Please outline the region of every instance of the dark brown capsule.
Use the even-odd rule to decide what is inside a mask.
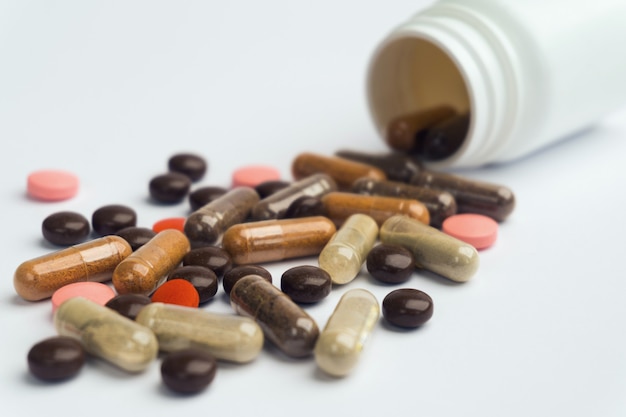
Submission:
[[[327,211],[321,199],[317,197],[302,196],[291,203],[282,217],[285,218],[296,218],[318,216],[327,216]]]
[[[197,348],[186,348],[168,353],[162,361],[160,369],[163,383],[171,390],[180,393],[190,394],[199,392],[205,389],[214,379],[217,369],[217,361],[210,353],[205,350]]]
[[[386,244],[379,244],[371,249],[366,258],[366,267],[369,273],[376,279],[381,282],[392,284],[402,283],[408,280],[415,269],[415,259],[412,253],[404,247]]]
[[[93,230],[99,235],[103,236],[115,234],[120,230],[127,227],[136,226],[137,218],[136,212],[131,208],[124,205],[107,205],[99,208],[93,212],[91,221]]]
[[[418,157],[427,161],[435,161],[447,158],[452,155],[460,148],[466,137],[469,130],[470,118],[470,114],[463,114],[449,118],[430,128],[422,135],[418,139],[418,146],[415,152]]]
[[[115,231],[115,235],[121,237],[127,241],[131,247],[133,251],[138,249],[145,244],[156,235],[156,232],[149,228],[132,226],[131,227],[127,227],[116,232]]]
[[[50,243],[61,246],[71,246],[82,242],[88,237],[90,230],[90,224],[88,219],[79,213],[68,211],[63,211],[54,213],[46,217],[42,223],[42,233],[44,238]]]
[[[121,294],[116,296],[107,302],[105,306],[114,310],[124,316],[133,320],[135,319],[143,307],[151,303],[151,298],[145,295],[128,293],[129,294]]]
[[[232,289],[232,288],[238,280],[248,275],[257,275],[262,277],[268,281],[268,282],[272,283],[272,276],[270,272],[266,269],[260,266],[256,265],[241,265],[233,267],[230,271],[225,273],[222,282],[224,290],[229,295]]]
[[[56,381],[70,378],[77,374],[83,366],[85,359],[85,355],[84,350],[80,342],[72,338],[64,336],[59,336],[46,339],[34,345],[29,351],[27,357],[28,366],[30,373],[39,379],[46,381]]]
[[[206,246],[199,248],[193,249],[184,256],[182,262],[184,266],[201,266],[210,269],[219,277],[221,277],[233,267],[232,259],[227,251],[217,246]]]
[[[280,180],[269,180],[263,182],[259,184],[254,187],[261,199],[263,199],[289,186],[291,183],[286,181]]]
[[[320,301],[330,294],[332,287],[332,280],[330,275],[324,270],[315,266],[303,265],[290,268],[282,274],[281,281],[281,290],[291,298],[295,303],[315,303]]]
[[[172,156],[168,161],[168,170],[186,175],[191,181],[197,181],[205,175],[207,168],[207,164],[205,159],[199,155],[188,153],[180,153]]]
[[[371,165],[381,169],[386,175],[388,180],[392,181],[409,182],[421,169],[420,163],[416,159],[412,158],[405,154],[397,153],[393,152],[384,154],[370,154],[361,152],[346,150],[336,152],[336,155],[343,158]]]
[[[195,211],[218,198],[227,193],[228,189],[222,187],[214,186],[205,186],[195,190],[190,193],[188,198],[190,206],[192,211]]]
[[[159,175],[151,179],[149,183],[149,192],[151,197],[156,201],[160,203],[171,204],[178,203],[184,200],[189,192],[191,185],[191,181],[187,175],[176,172],[170,172],[165,174]]]
[[[167,280],[178,279],[183,279],[191,283],[197,291],[199,296],[199,303],[205,303],[214,297],[217,292],[218,282],[218,278],[216,274],[213,270],[203,266],[191,265],[175,268],[168,276]]]
[[[448,106],[440,106],[423,109],[410,113],[403,114],[392,120],[387,126],[385,133],[385,140],[390,147],[397,150],[405,152],[412,152],[416,151],[418,138],[428,129],[438,123],[455,115],[456,113],[454,109]]]
[[[382,306],[382,312],[385,319],[390,323],[399,327],[412,328],[420,326],[430,320],[433,314],[433,301],[429,295],[416,289],[399,289],[391,292],[383,299]]]

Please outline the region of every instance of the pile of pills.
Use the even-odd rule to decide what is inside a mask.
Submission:
[[[147,188],[154,204],[176,204],[187,198],[191,208],[190,216],[161,219],[150,228],[137,226],[137,213],[124,205],[106,205],[92,212],[91,223],[82,213],[66,212],[51,213],[42,223],[42,235],[51,243],[64,248],[24,262],[15,271],[14,284],[17,294],[27,301],[52,300],[55,327],[59,336],[41,341],[31,348],[27,358],[31,374],[42,380],[63,380],[78,374],[88,353],[131,373],[143,371],[162,352],[161,374],[164,385],[176,392],[189,393],[201,391],[213,381],[220,361],[247,363],[257,358],[266,339],[290,358],[314,358],[320,369],[332,376],[346,376],[356,365],[364,344],[381,316],[394,327],[417,328],[433,316],[433,299],[417,288],[394,289],[380,302],[368,291],[359,287],[345,291],[323,328],[306,311],[306,306],[321,301],[336,288],[355,279],[365,266],[370,276],[385,284],[405,283],[417,267],[457,282],[465,282],[475,275],[479,265],[479,251],[495,243],[498,224],[514,210],[514,195],[507,187],[426,170],[411,157],[397,153],[374,155],[342,150],[332,157],[308,152],[298,155],[292,162],[293,181],[282,181],[276,169],[262,166],[245,167],[233,173],[232,187],[203,186],[192,190],[193,183],[202,179],[207,170],[206,160],[195,154],[176,154],[168,160],[169,172],[154,177]],[[283,273],[277,286],[263,263],[316,255],[319,264],[292,267]],[[218,314],[201,307],[218,293],[220,279],[235,314]],[[41,199],[70,198],[70,186],[64,183],[65,192],[43,192],[37,175],[29,177],[29,193]],[[92,230],[98,237],[87,241]]]

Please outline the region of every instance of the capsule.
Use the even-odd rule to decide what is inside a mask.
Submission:
[[[242,223],[246,219],[254,205],[258,203],[260,197],[252,187],[239,186],[231,190],[190,214],[185,223],[184,227],[184,231],[190,242],[193,247],[213,245],[219,242],[224,232],[231,226],[235,224]]]
[[[168,229],[161,232],[121,262],[114,270],[112,280],[115,288],[119,294],[130,293],[148,295],[155,290],[162,280],[166,278],[167,274],[179,265],[183,257],[190,249],[189,241],[183,233],[175,229]]]
[[[474,247],[442,232],[437,229],[405,216],[398,215],[390,218],[381,226],[379,235],[381,242],[384,243],[402,246],[410,250],[414,255],[417,267],[430,271],[457,282],[464,282],[469,280],[477,271],[479,264],[479,255]]]
[[[324,216],[314,216],[302,218],[271,220],[261,221],[235,225],[228,229],[223,237],[222,246],[230,255],[235,264],[254,264],[319,254],[322,249],[335,232],[336,228],[333,222]]]
[[[420,221],[426,224],[430,223],[430,215],[428,210],[424,204],[417,200],[397,197],[390,197],[367,195],[344,192],[332,192],[322,197],[322,201],[326,209],[327,215],[338,227],[350,216],[357,213],[366,214],[374,219],[379,226],[387,219],[392,216],[398,214],[402,214]]]
[[[385,174],[388,180],[393,181],[408,182],[416,175],[420,172],[421,168],[420,163],[415,159],[403,154],[394,152],[383,154],[372,154],[347,150],[342,150],[335,153],[339,157],[371,165],[381,169]]]
[[[342,377],[350,373],[357,363],[363,348],[369,338],[380,315],[379,303],[373,294],[363,289],[353,289],[346,292],[339,301],[317,341],[314,352],[316,363],[323,371],[333,376]]]
[[[353,280],[358,274],[378,236],[378,226],[375,220],[368,215],[360,214],[355,214],[349,217],[323,249],[320,254],[318,259],[319,267],[327,272],[331,277],[333,283],[338,284],[345,284]]]
[[[298,358],[308,356],[312,353],[320,331],[315,321],[301,308],[275,286],[264,278],[256,275],[250,275],[240,279],[233,287],[230,294],[231,305],[238,314],[254,318],[262,329],[266,337],[287,356]]]
[[[386,179],[386,175],[383,171],[376,167],[347,159],[334,156],[327,156],[311,153],[301,153],[296,157],[292,163],[292,174],[294,178],[301,179],[317,173],[325,173],[332,177],[340,189],[345,190],[349,189],[354,181],[359,178],[364,177],[380,180]]]
[[[337,190],[337,186],[335,182],[329,175],[323,174],[314,174],[295,182],[259,201],[251,210],[251,217],[255,220],[265,220],[282,218],[287,210],[294,201],[301,197],[307,196],[310,197],[320,197],[329,192]]]
[[[449,192],[392,181],[377,181],[365,178],[356,181],[353,186],[351,191],[358,194],[373,195],[411,199],[417,200],[424,204],[429,212],[430,220],[430,225],[440,229],[444,219],[457,213],[457,205],[455,199]]]
[[[155,359],[158,352],[158,344],[156,336],[150,329],[124,316],[109,308],[95,303],[82,297],[73,297],[62,303],[58,308],[54,316],[54,325],[59,335],[72,337],[80,341],[86,351],[93,355],[105,360],[122,369],[131,372],[138,372],[143,370]]]
[[[86,281],[99,282],[110,280],[115,267],[124,259],[132,253],[131,247],[123,238],[116,236],[106,236],[23,262],[16,270],[14,274],[14,287],[18,295],[27,301],[36,301],[51,297],[54,292],[67,284]]]
[[[158,340],[160,351],[170,352],[188,348],[200,348],[206,350],[218,359],[240,363],[249,362],[256,358],[262,349],[264,339],[262,330],[255,321],[247,317],[214,313],[201,309],[161,303],[151,303],[141,309],[136,319],[137,322],[151,329],[155,334]]]
[[[490,217],[499,222],[504,221],[511,213],[515,206],[515,197],[513,192],[508,188],[500,185],[472,180],[457,175],[445,173],[441,173],[429,171],[423,171],[410,181],[414,185],[447,191],[455,198],[458,213],[473,213],[482,214]]]
[[[415,112],[404,114],[392,120],[387,126],[384,135],[386,141],[389,146],[394,149],[405,152],[415,152],[418,146],[418,142],[421,136],[431,127],[442,121],[454,116],[456,113],[454,108],[444,105],[423,109]]]

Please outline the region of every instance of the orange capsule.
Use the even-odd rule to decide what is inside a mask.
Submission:
[[[324,173],[333,178],[339,188],[345,190],[349,189],[356,180],[363,177],[379,180],[386,180],[386,174],[379,168],[359,162],[335,156],[327,156],[311,153],[303,153],[298,155],[292,163],[292,175],[297,179],[301,179],[317,173]]]
[[[158,221],[153,224],[152,229],[156,234],[164,230],[169,229],[175,229],[184,232],[184,226],[186,219],[185,217],[174,217],[162,219]]]
[[[322,201],[327,211],[328,216],[338,227],[349,217],[354,214],[359,213],[368,215],[374,219],[379,226],[387,219],[393,215],[402,214],[426,224],[430,223],[430,216],[427,208],[422,202],[412,199],[365,195],[343,192],[331,192],[322,197]]]

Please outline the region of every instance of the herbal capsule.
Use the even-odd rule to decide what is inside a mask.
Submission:
[[[253,188],[242,186],[231,190],[190,214],[184,226],[184,231],[193,247],[197,247],[211,245],[218,243],[223,234],[230,226],[243,222],[247,217],[251,209],[259,200],[259,196]]]
[[[184,256],[190,249],[189,242],[183,233],[175,229],[168,229],[159,233],[153,238],[130,255],[116,267],[113,273],[112,280],[115,288],[119,294],[133,293],[149,295],[167,275],[171,271],[178,266]]]
[[[317,364],[323,371],[334,376],[344,376],[351,372],[357,363],[364,345],[372,332],[380,314],[379,304],[375,296],[365,289],[354,289],[346,292],[341,298],[320,335],[316,344],[314,353]]]
[[[218,359],[240,363],[249,362],[257,357],[263,346],[264,337],[261,328],[252,319],[233,315],[219,314],[196,308],[160,303],[151,303],[141,309],[136,319],[137,322],[149,328],[155,333],[161,351],[170,352],[187,348],[201,348],[209,352]]]
[[[417,267],[431,271],[454,281],[461,282],[468,281],[477,271],[479,264],[479,255],[474,247],[442,232],[437,229],[405,216],[398,215],[390,218],[380,227],[380,241],[384,243],[402,246],[410,250],[414,255]]]
[[[135,372],[142,371],[155,359],[158,352],[158,342],[153,332],[146,327],[126,317],[107,307],[100,305],[81,297],[74,297],[62,303],[56,311],[54,318],[54,325],[59,335],[73,337],[81,342],[86,351],[111,363],[126,371]]]
[[[434,126],[430,127],[424,134],[419,136],[416,152],[416,156],[426,161],[437,161],[448,157],[455,153],[460,147],[465,139],[469,130],[470,120],[470,113],[457,115],[442,121]]]
[[[318,326],[314,320],[285,294],[264,278],[256,275],[250,275],[240,279],[233,287],[230,294],[231,305],[238,314],[251,317],[259,324],[267,338],[287,356],[296,357],[304,357],[312,353],[319,334]]]
[[[401,151],[408,152],[414,152],[417,148],[419,138],[431,127],[442,121],[455,115],[455,110],[451,107],[443,105],[420,110],[416,112],[404,114],[394,119],[388,124],[384,135],[387,143],[391,148]]]
[[[101,282],[109,280],[115,268],[121,261],[132,253],[131,247],[123,238],[116,236],[107,236],[74,246],[26,261],[17,268],[14,275],[14,286],[18,295],[27,301],[36,301],[51,297],[54,292],[67,284],[84,281]]]
[[[345,284],[353,280],[358,274],[369,252],[372,248],[378,236],[378,226],[375,220],[369,216],[362,214],[354,214],[348,218],[338,231],[326,245],[321,252],[318,259],[319,267],[329,273],[334,284]]]
[[[508,188],[500,185],[472,180],[453,174],[423,171],[412,179],[411,183],[415,185],[446,191],[453,195],[457,204],[457,209],[458,213],[473,213],[486,215],[500,222],[506,219],[508,215],[512,212],[515,206],[515,198],[513,192]]]
[[[301,218],[259,221],[235,225],[228,229],[224,235],[222,244],[224,248],[230,255],[235,264],[251,264],[275,261],[319,254],[322,249],[335,232],[336,228],[332,221],[322,216]]]
[[[343,158],[371,165],[381,169],[386,175],[387,179],[393,181],[408,182],[421,170],[420,163],[413,158],[401,153],[371,154],[347,150],[337,151],[336,155]]]
[[[339,226],[350,216],[357,213],[366,214],[371,217],[380,225],[388,218],[397,214],[402,214],[420,221],[426,224],[430,223],[430,215],[428,210],[424,204],[417,200],[395,197],[389,197],[358,194],[343,192],[332,192],[322,197],[322,201],[327,211],[327,215],[335,224]]]
[[[335,191],[337,187],[334,180],[329,176],[325,174],[315,174],[297,181],[282,189],[259,201],[251,210],[251,217],[255,220],[265,220],[281,218],[293,202],[302,196],[319,197],[331,191]]]
[[[360,194],[402,198],[418,200],[425,205],[428,210],[430,217],[430,225],[440,228],[444,219],[457,213],[457,205],[455,199],[449,192],[392,181],[378,181],[364,178],[356,181],[353,185],[352,192]]]
[[[376,167],[347,159],[333,156],[326,156],[310,153],[303,153],[298,155],[292,163],[292,174],[294,178],[301,179],[317,173],[325,173],[334,179],[338,187],[343,190],[349,189],[354,181],[359,178],[364,177],[380,180],[386,179],[385,173]]]

